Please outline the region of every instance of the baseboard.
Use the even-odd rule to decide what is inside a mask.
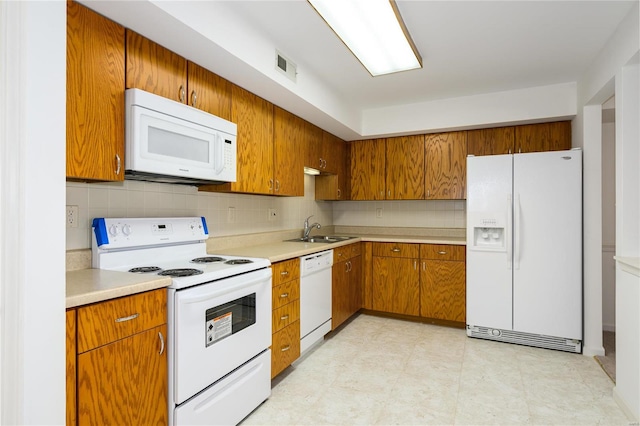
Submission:
[[[631,422],[635,422],[637,425],[640,421],[639,413],[633,413],[631,409],[620,395],[618,391],[617,387],[614,387],[612,394],[613,398],[627,417]]]
[[[605,351],[603,346],[598,347],[584,346],[583,347],[583,355],[592,357],[595,356],[605,356]]]

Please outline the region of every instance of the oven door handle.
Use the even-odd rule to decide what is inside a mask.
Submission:
[[[269,277],[261,274],[260,276],[255,278],[248,281],[244,281],[235,285],[229,287],[225,287],[224,290],[218,290],[202,295],[191,297],[181,297],[180,302],[184,304],[191,304],[198,303],[204,301],[230,293],[241,289],[250,287],[264,281]]]

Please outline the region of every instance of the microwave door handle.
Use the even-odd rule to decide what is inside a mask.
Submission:
[[[224,140],[218,132],[215,138],[216,150],[214,162],[214,165],[216,173],[219,174],[223,171],[225,162],[224,153]]]

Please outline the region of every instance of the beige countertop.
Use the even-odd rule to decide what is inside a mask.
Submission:
[[[66,272],[66,308],[72,308],[84,305],[165,287],[171,284],[171,278],[155,275],[151,276],[131,273],[96,269],[82,269]]]
[[[317,252],[331,249],[361,241],[376,242],[431,244],[443,244],[466,245],[466,238],[456,237],[421,237],[385,235],[363,235],[356,238],[336,243],[314,243],[292,242],[274,242],[260,245],[232,248],[216,251],[215,254],[222,255],[230,255],[250,257],[267,258],[273,263],[307,255]]]

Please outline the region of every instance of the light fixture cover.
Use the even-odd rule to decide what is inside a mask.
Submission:
[[[393,0],[307,0],[312,6],[371,74],[373,76],[420,68],[422,67],[422,60],[406,28],[398,10]]]

